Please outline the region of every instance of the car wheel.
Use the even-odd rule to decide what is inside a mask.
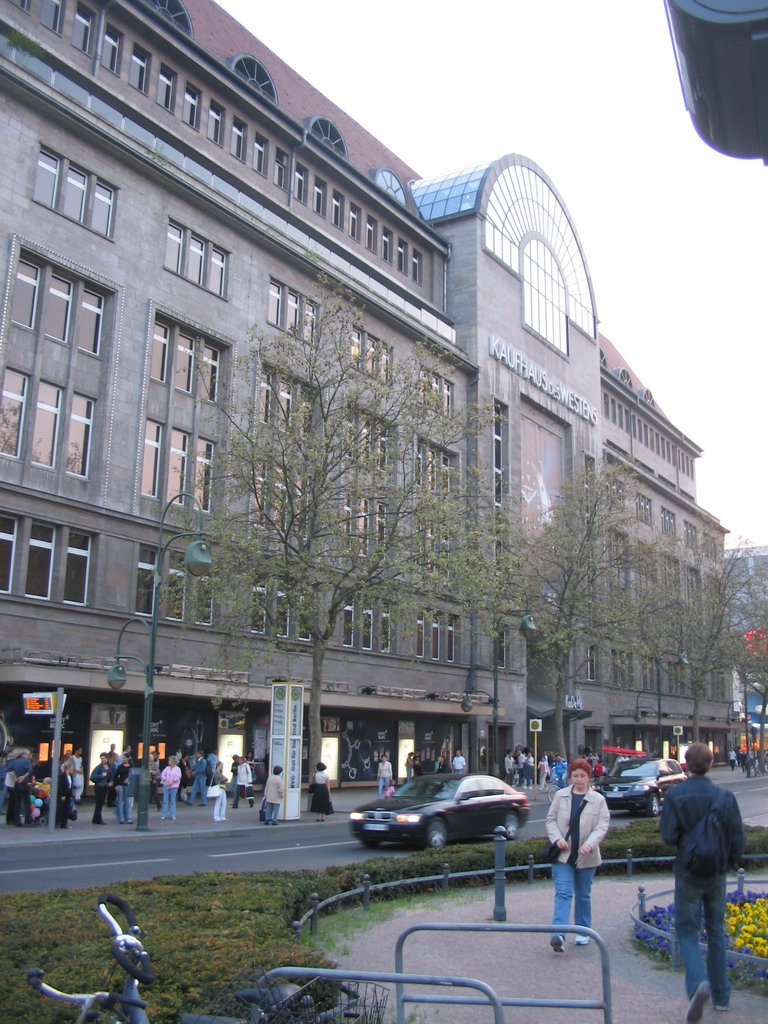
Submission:
[[[660,802],[658,794],[654,793],[648,797],[646,804],[646,815],[652,817],[658,817],[660,810]]]
[[[379,846],[380,840],[378,839],[366,837],[359,839],[364,846],[372,848]]]
[[[504,821],[504,828],[505,828],[508,840],[512,840],[516,838],[519,827],[519,822],[517,814],[514,812],[508,812]]]
[[[439,848],[444,846],[447,841],[447,829],[444,822],[438,818],[429,822],[426,833],[426,847],[431,848]]]

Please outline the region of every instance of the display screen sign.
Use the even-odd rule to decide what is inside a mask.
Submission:
[[[22,694],[24,713],[30,715],[50,715],[55,713],[56,697],[55,693],[49,692],[31,692]]]

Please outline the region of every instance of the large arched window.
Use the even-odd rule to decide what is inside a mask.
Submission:
[[[590,280],[579,242],[565,207],[550,182],[535,164],[520,157],[513,157],[497,176],[490,190],[486,210],[485,246],[524,279],[525,323],[561,351],[568,352],[568,319],[592,338],[596,338],[596,316]]]
[[[277,96],[274,84],[264,65],[251,55],[244,54],[232,59],[232,67],[236,74],[243,78],[251,88],[265,96],[273,102],[277,103]]]
[[[182,0],[150,0],[159,11],[163,17],[169,21],[178,29],[191,37],[193,36],[192,22]]]

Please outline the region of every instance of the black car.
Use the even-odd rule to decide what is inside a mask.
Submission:
[[[631,758],[617,761],[608,774],[599,780],[599,788],[606,800],[610,811],[623,810],[655,817],[659,814],[664,794],[669,787],[683,782],[687,777],[679,762],[670,758],[657,759],[641,758]]]
[[[527,797],[497,778],[481,775],[432,774],[413,778],[397,789],[394,796],[369,802],[350,813],[352,833],[366,846],[375,846],[385,841],[412,843],[426,847],[441,847],[450,841],[489,835],[500,825],[506,829],[507,838],[513,838],[528,819],[529,807]]]

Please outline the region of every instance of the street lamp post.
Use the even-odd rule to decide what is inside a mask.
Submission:
[[[493,692],[492,696],[473,686],[471,691],[469,687],[470,680],[474,678],[477,669],[487,669],[487,666],[475,665],[471,666],[465,684],[465,691],[461,704],[462,711],[469,713],[472,707],[471,693],[482,693],[492,701],[492,734],[493,756],[492,772],[495,777],[500,778],[499,740],[499,647],[503,639],[503,634],[500,630],[493,638],[493,663],[491,667],[493,686]],[[537,630],[529,610],[523,611],[513,611],[509,614],[517,614],[521,616],[519,630],[526,639]]]
[[[662,700],[662,695],[661,682],[662,670],[661,661],[659,657],[655,658],[656,678],[657,718],[657,734],[658,756],[663,757]],[[685,650],[681,642],[678,648],[676,663],[679,666],[686,666],[689,664]]]
[[[149,831],[148,818],[150,779],[150,752],[159,611],[159,598],[165,554],[171,545],[182,538],[195,537],[186,547],[183,560],[186,571],[196,577],[206,575],[211,569],[211,552],[202,527],[203,510],[196,497],[191,493],[183,491],[170,498],[165,506],[159,519],[159,531],[153,581],[150,625],[143,619],[133,617],[120,629],[114,663],[108,673],[108,684],[117,690],[125,684],[126,673],[123,661],[134,660],[143,666],[145,677],[142,740],[142,762],[136,831]],[[166,517],[170,508],[182,498],[190,498],[198,513],[198,529],[174,534],[168,541],[163,541]],[[147,630],[149,638],[149,656],[146,665],[136,656],[120,654],[120,645],[123,634],[128,625],[136,621],[141,622]]]

